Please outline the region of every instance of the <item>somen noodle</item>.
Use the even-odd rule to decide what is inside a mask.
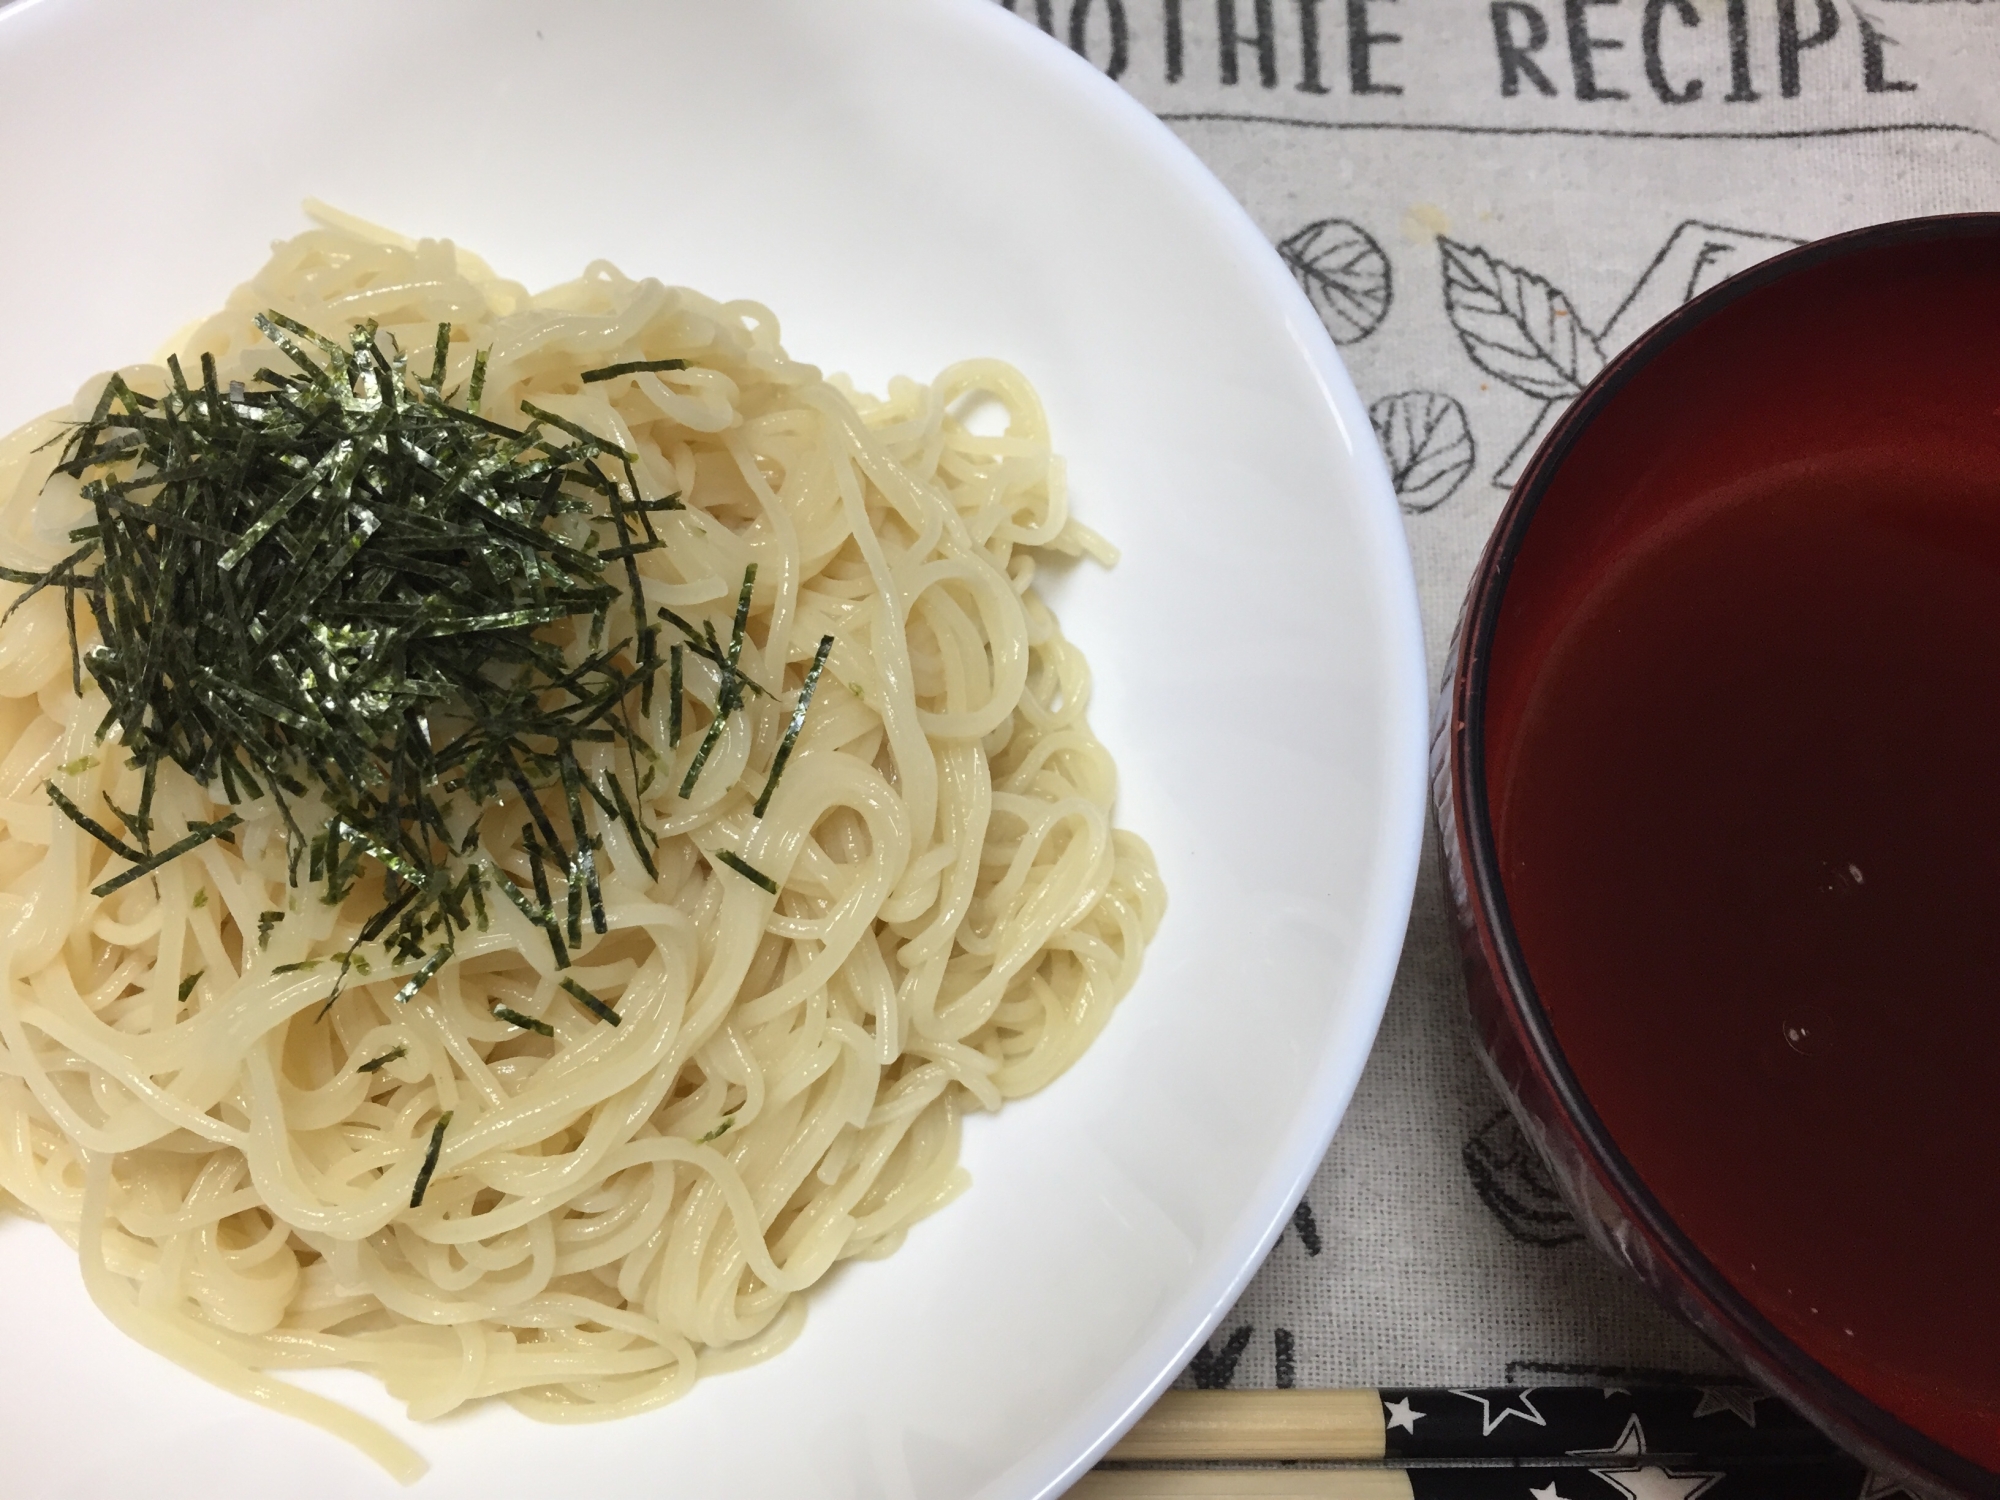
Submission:
[[[1085,721],[1088,669],[1031,586],[1038,553],[1112,555],[1070,516],[1040,402],[1017,370],[980,359],[866,398],[786,355],[768,309],[629,278],[605,263],[533,297],[445,241],[406,242],[327,213],[185,340],[174,368],[127,367],[117,400],[95,379],[73,405],[0,441],[0,560],[19,577],[70,567],[0,629],[0,1187],[77,1246],[90,1295],[123,1330],[222,1386],[323,1425],[408,1479],[423,1463],[385,1429],[268,1373],[329,1364],[370,1369],[421,1419],[494,1395],[548,1421],[610,1418],[671,1401],[701,1375],[771,1355],[798,1333],[807,1291],[844,1257],[883,1255],[960,1188],[959,1114],[1037,1090],[1079,1057],[1131,984],[1165,901],[1147,846],[1111,825],[1115,767]],[[163,760],[150,787],[99,678],[98,608],[71,557],[96,516],[122,517],[165,556],[171,524],[145,507],[171,477],[114,448],[95,471],[56,471],[79,424],[107,411],[276,413],[298,372],[271,334],[295,326],[395,372],[354,399],[465,405],[478,372],[478,415],[497,429],[550,433],[573,453],[624,452],[599,483],[652,535],[602,567],[617,596],[596,618],[537,627],[563,661],[626,642],[611,671],[652,673],[646,689],[606,695],[620,732],[574,740],[581,803],[544,784],[499,787],[460,847],[425,832],[457,879],[484,870],[479,912],[397,948],[371,922],[398,881],[364,842],[345,892],[295,862],[327,799],[201,779]],[[580,807],[582,838],[566,866],[533,830]],[[195,845],[118,885],[136,849],[165,847],[186,826]],[[222,545],[188,522],[176,558]],[[593,920],[577,925],[586,863]]]

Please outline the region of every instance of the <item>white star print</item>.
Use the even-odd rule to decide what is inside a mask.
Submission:
[[[1632,1464],[1589,1470],[1629,1500],[1694,1500],[1725,1477],[1720,1471],[1676,1471],[1657,1466]],[[1635,1415],[1628,1418],[1618,1441],[1610,1449],[1588,1450],[1571,1450],[1573,1456],[1615,1459],[1635,1459],[1644,1457],[1648,1453],[1641,1420]]]
[[[1627,1470],[1592,1470],[1595,1474],[1631,1500],[1694,1500],[1725,1477],[1721,1472],[1685,1473],[1652,1467]]]
[[[1617,1442],[1609,1449],[1579,1450],[1570,1450],[1571,1456],[1585,1457],[1629,1458],[1646,1454],[1647,1449],[1642,1425],[1637,1415],[1630,1415]]]
[[[1546,1421],[1534,1406],[1528,1390],[1500,1392],[1499,1412],[1494,1412],[1492,1399],[1486,1394],[1464,1390],[1451,1390],[1453,1394],[1478,1403],[1482,1409],[1482,1437],[1490,1437],[1498,1426],[1509,1417],[1519,1417],[1530,1425],[1547,1427]]]
[[[1385,1431],[1401,1429],[1414,1435],[1414,1423],[1428,1414],[1414,1410],[1411,1402],[1406,1397],[1393,1404],[1384,1402],[1385,1414]]]
[[[1566,1500],[1558,1493],[1555,1483],[1551,1482],[1548,1486],[1537,1488],[1531,1488],[1530,1493],[1531,1500]]]
[[[1697,1418],[1717,1413],[1728,1412],[1738,1417],[1751,1427],[1756,1427],[1755,1403],[1765,1398],[1761,1393],[1746,1387],[1701,1387],[1700,1400],[1693,1414]]]

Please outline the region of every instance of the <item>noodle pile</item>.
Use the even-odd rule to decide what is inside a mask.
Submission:
[[[376,1424],[264,1372],[333,1365],[370,1369],[421,1419],[494,1395],[548,1421],[612,1418],[675,1399],[699,1376],[771,1355],[799,1331],[804,1293],[845,1257],[881,1255],[965,1184],[956,1160],[960,1112],[1035,1091],[1077,1059],[1131,984],[1165,901],[1146,845],[1111,826],[1115,767],[1085,723],[1088,671],[1032,588],[1035,552],[1108,554],[1068,513],[1037,396],[1010,366],[978,360],[862,398],[785,355],[771,313],[591,266],[579,280],[533,297],[445,242],[407,243],[333,217],[292,241],[185,344],[237,382],[275,360],[253,317],[269,308],[335,337],[375,319],[386,347],[428,351],[440,322],[452,324],[446,385],[462,387],[487,349],[483,413],[517,427],[523,398],[632,451],[645,497],[683,499],[656,519],[665,547],[638,558],[646,604],[728,633],[740,580],[756,564],[743,668],[772,691],[730,717],[690,797],[678,796],[699,732],[669,748],[665,690],[639,727],[661,764],[637,811],[659,838],[654,881],[617,819],[598,820],[608,928],[559,973],[544,934],[505,900],[410,1001],[392,998],[418,965],[382,956],[325,1011],[331,957],[354,941],[369,908],[287,883],[285,830],[266,798],[234,804],[244,824],[101,899],[90,889],[126,864],[49,805],[45,781],[103,819],[140,796],[95,683],[76,696],[60,590],[29,598],[0,635],[0,1188],[76,1245],[91,1296],[124,1330],[217,1383],[339,1432],[405,1479],[423,1462]],[[90,414],[103,382],[0,443],[0,563],[39,571],[60,562],[90,510],[71,477],[50,474],[67,422]],[[795,749],[763,817],[752,811],[819,641],[835,639]],[[167,767],[152,805],[162,828],[221,817],[223,793]],[[483,855],[527,885],[518,807],[487,829]],[[713,662],[688,656],[685,712],[703,730],[720,683]],[[580,383],[584,370],[676,357],[688,367]],[[443,1114],[451,1119],[420,1207],[412,1183]],[[986,436],[959,419],[981,401],[1005,410],[1004,432]],[[615,1027],[574,1003],[564,977],[616,1007]],[[732,851],[778,886],[775,898],[716,855]],[[121,371],[135,391],[161,394],[166,371]],[[496,1004],[552,1028],[549,1038],[495,1016]]]

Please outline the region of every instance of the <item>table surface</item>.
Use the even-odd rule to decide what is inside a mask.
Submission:
[[[1867,10],[1816,0],[1496,0],[1013,0],[1008,9],[1090,59],[1169,123],[1235,193],[1292,266],[1326,320],[1382,436],[1403,502],[1435,677],[1469,576],[1515,475],[1556,414],[1608,357],[1688,296],[1799,241],[1890,218],[2000,207],[2000,3],[1886,0]],[[1265,1267],[1179,1382],[1184,1387],[1495,1385],[1722,1376],[1722,1362],[1587,1245],[1473,1056],[1432,833],[1400,971],[1372,1062],[1329,1154]]]

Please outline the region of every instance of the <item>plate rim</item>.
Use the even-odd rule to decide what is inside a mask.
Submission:
[[[992,0],[879,0],[878,10],[924,10],[973,32],[1010,72],[1059,87],[1148,159],[1227,239],[1231,259],[1287,328],[1349,450],[1342,499],[1367,554],[1358,574],[1375,596],[1366,613],[1381,636],[1373,674],[1383,684],[1380,720],[1367,737],[1382,770],[1366,835],[1375,846],[1354,928],[1354,951],[1341,992],[1347,1007],[1344,1024],[1327,1033],[1278,1149],[1263,1163],[1241,1213],[1203,1257],[1209,1268],[1150,1319],[1152,1331],[1065,1423],[1022,1450],[977,1491],[990,1500],[1047,1500],[1070,1486],[1144,1413],[1201,1347],[1256,1274],[1314,1176],[1358,1085],[1389,999],[1416,887],[1426,825],[1430,695],[1416,580],[1394,488],[1364,404],[1318,314],[1266,235],[1193,149],[1125,89],[1057,39]],[[8,29],[55,8],[57,0],[0,0],[0,46]],[[66,0],[74,9],[102,12],[115,8],[86,0]]]
[[[1349,1035],[1366,1032],[1366,1044],[1327,1047],[1302,1098],[1291,1133],[1251,1199],[1269,1206],[1260,1223],[1217,1260],[1229,1270],[1192,1290],[1155,1321],[1164,1328],[1125,1363],[1159,1367],[1131,1389],[1123,1368],[1068,1426],[996,1478],[983,1493],[995,1500],[1015,1495],[1051,1500],[1076,1482],[1151,1407],[1201,1348],[1259,1270],[1317,1172],[1359,1084],[1387,1005],[1413,905],[1427,822],[1431,698],[1414,568],[1391,477],[1364,405],[1323,322],[1272,244],[1239,201],[1185,141],[1133,96],[1057,39],[994,0],[947,0],[961,13],[988,25],[998,45],[1013,45],[1030,66],[1048,66],[1100,110],[1110,127],[1131,133],[1230,236],[1238,257],[1285,316],[1300,352],[1318,376],[1322,397],[1350,442],[1361,531],[1376,549],[1366,576],[1384,589],[1381,614],[1385,643],[1401,657],[1384,675],[1401,697],[1384,719],[1386,783],[1377,827],[1385,834],[1371,892],[1378,906],[1357,924],[1361,937],[1348,993],[1371,1001],[1356,1008]],[[1049,1470],[1042,1454],[1088,1436],[1077,1456]],[[1173,1336],[1181,1303],[1205,1303],[1186,1333]]]

